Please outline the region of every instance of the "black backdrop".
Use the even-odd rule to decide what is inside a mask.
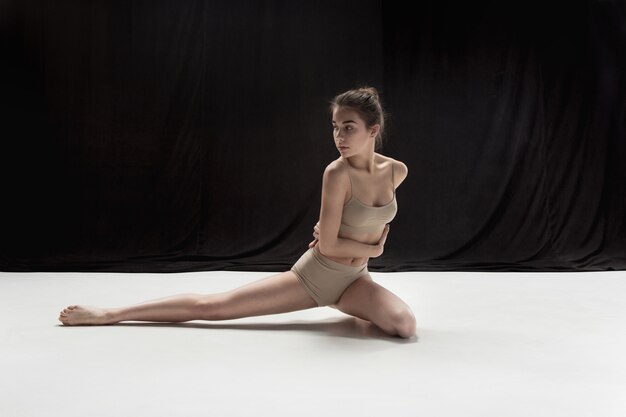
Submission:
[[[46,1],[0,1],[1,82],[1,266],[4,271],[95,271],[286,270],[306,249],[319,212],[321,178],[325,165],[338,156],[333,145],[327,103],[338,92],[365,84],[379,88],[390,116],[384,153],[407,163],[410,175],[398,191],[399,210],[382,257],[371,260],[371,271],[452,270],[556,271],[626,269],[626,10],[623,1],[515,2],[466,2],[434,1],[410,7],[394,1]]]

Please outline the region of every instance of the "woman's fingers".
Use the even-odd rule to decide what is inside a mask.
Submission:
[[[313,235],[316,240],[319,239],[319,232],[320,234],[319,226],[319,222],[314,226],[314,230]]]

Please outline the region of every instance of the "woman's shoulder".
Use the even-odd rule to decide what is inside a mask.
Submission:
[[[334,160],[327,165],[324,171],[323,178],[323,184],[326,184],[325,188],[331,188],[337,191],[348,187],[349,183],[348,174],[348,167],[345,161],[342,160],[342,158],[337,158],[339,159]]]
[[[391,157],[380,154],[377,154],[385,164],[391,164],[392,166],[394,177],[395,187],[399,186],[404,180],[408,174],[408,168],[406,164],[398,160]]]
[[[332,161],[326,166],[325,171],[325,175],[336,176],[336,175],[340,175],[348,169],[346,162],[341,158]]]
[[[380,158],[381,162],[392,165],[394,170],[394,173],[398,173],[404,176],[408,173],[408,168],[406,164],[401,161],[391,157],[380,154],[375,154]]]

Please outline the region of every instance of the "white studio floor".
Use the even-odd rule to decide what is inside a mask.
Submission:
[[[328,308],[222,322],[191,322],[183,324],[131,323],[98,327],[65,327],[56,321],[60,309],[71,304],[118,306],[188,292],[209,293],[223,291],[272,274],[264,272],[204,272],[173,274],[60,273],[0,273],[0,417],[85,415],[90,416],[329,416],[580,417],[626,417],[626,271],[582,273],[480,273],[443,272],[371,273],[375,280],[402,297],[411,306],[418,320],[418,338],[408,341],[387,337],[367,323]]]

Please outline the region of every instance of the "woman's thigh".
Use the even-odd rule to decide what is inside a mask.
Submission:
[[[212,320],[223,320],[282,313],[318,307],[316,303],[306,291],[292,271],[287,271],[248,284],[223,294],[205,296],[206,304],[206,310]]]
[[[415,318],[410,308],[406,303],[393,293],[372,280],[368,273],[351,284],[342,295],[335,307],[345,313],[374,323],[387,333],[404,337],[412,337],[415,333]]]

